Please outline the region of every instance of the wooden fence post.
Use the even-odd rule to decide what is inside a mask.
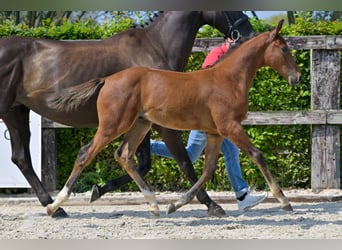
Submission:
[[[340,127],[335,125],[312,125],[312,141],[311,164],[312,168],[311,173],[311,186],[312,190],[317,192],[323,189],[336,188],[340,188]],[[316,110],[339,110],[340,106],[340,50],[311,50],[311,109]]]
[[[42,160],[41,164],[42,168],[41,177],[42,183],[49,193],[56,190],[56,184],[57,180],[56,175],[56,155],[55,132],[55,128],[52,128],[52,121],[43,117],[42,118]]]

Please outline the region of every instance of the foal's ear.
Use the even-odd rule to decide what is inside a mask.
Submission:
[[[279,32],[281,29],[284,22],[284,19],[281,19],[278,23],[277,27],[273,30],[271,31],[270,36],[271,40],[275,39],[279,33]]]
[[[278,23],[276,30],[277,35],[281,29],[284,22],[284,19],[281,19]]]

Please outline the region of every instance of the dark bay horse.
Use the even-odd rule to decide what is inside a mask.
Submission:
[[[63,95],[68,88],[77,86],[94,78],[103,77],[133,66],[146,66],[177,71],[183,71],[192,48],[196,33],[202,25],[207,24],[214,26],[225,34],[235,34],[239,33],[243,36],[249,36],[253,31],[246,15],[239,11],[173,11],[160,14],[151,24],[144,28],[130,29],[100,41],[58,41],[20,37],[12,37],[0,39],[0,117],[5,123],[11,136],[12,160],[19,168],[34,191],[43,207],[54,201],[50,196],[33,170],[29,147],[30,136],[29,125],[29,111],[31,110],[54,121],[75,127],[84,128],[99,126],[96,105],[98,89],[87,92],[88,97],[87,101],[80,102],[76,101],[54,107],[50,102]],[[195,183],[197,179],[190,160],[183,146],[179,132],[169,129],[165,129],[155,126],[178,163],[189,179],[191,183]],[[145,174],[150,167],[150,143],[148,135],[137,153],[139,164],[139,172]],[[200,201],[208,206],[210,214],[217,215],[224,214],[222,208],[212,201],[204,190],[200,190],[197,197]],[[103,189],[99,190],[100,195],[107,191],[130,181],[129,177],[122,178]],[[65,211],[61,207],[54,216],[66,216]]]
[[[160,215],[156,198],[151,188],[137,171],[135,166],[133,157],[139,145],[153,124],[177,130],[202,130],[206,132],[207,140],[205,152],[205,164],[202,175],[196,183],[175,203],[170,204],[167,212],[171,213],[192,200],[204,183],[212,177],[216,168],[217,161],[223,138],[227,138],[240,148],[244,153],[248,155],[259,168],[264,176],[273,194],[279,201],[285,210],[293,210],[290,204],[268,169],[264,158],[260,151],[256,149],[244,132],[241,122],[246,119],[248,108],[248,92],[255,74],[260,67],[267,66],[271,67],[286,79],[291,85],[300,81],[301,73],[285,41],[279,33],[283,23],[283,19],[274,30],[263,33],[243,43],[228,53],[224,59],[210,69],[196,71],[188,73],[163,70],[144,67],[132,67],[108,77],[91,81],[89,85],[103,84],[98,96],[97,105],[99,121],[99,127],[92,141],[80,149],[71,174],[62,190],[58,194],[54,203],[48,205],[47,211],[50,216],[68,199],[75,183],[83,170],[106,145],[121,135],[125,134],[123,141],[115,153],[115,157],[125,170],[136,182],[150,206],[151,213],[156,216]],[[67,101],[69,96],[64,96]]]

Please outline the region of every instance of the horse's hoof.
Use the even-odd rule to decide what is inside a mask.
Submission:
[[[226,214],[224,210],[223,210],[221,206],[220,206],[214,202],[213,202],[209,205],[207,213],[209,217],[218,217],[220,218],[226,216]]]
[[[97,185],[93,185],[92,190],[90,202],[92,202],[100,198],[101,197],[100,195],[99,186]]]
[[[65,218],[69,217],[67,213],[65,212],[63,208],[58,208],[56,212],[52,215],[52,218]]]
[[[168,206],[168,208],[166,212],[167,215],[172,213],[176,211],[176,207],[175,207],[174,203],[171,202]]]
[[[286,205],[281,207],[283,210],[288,211],[293,211],[293,209],[291,205],[292,204],[288,204]]]

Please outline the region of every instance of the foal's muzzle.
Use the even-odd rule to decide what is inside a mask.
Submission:
[[[300,82],[301,80],[301,74],[302,73],[298,72],[294,74],[290,74],[288,77],[288,81],[290,85],[293,85]]]

